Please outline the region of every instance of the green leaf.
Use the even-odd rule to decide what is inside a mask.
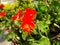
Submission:
[[[46,13],[48,9],[47,6],[41,6],[40,8],[42,12],[46,11]]]
[[[30,39],[29,37],[27,41],[31,41],[31,42],[35,40],[31,38]]]
[[[60,16],[60,8],[58,11],[58,15]]]
[[[11,10],[11,5],[9,4],[5,4],[4,10]]]
[[[35,34],[38,34],[37,30],[37,26],[35,26],[35,28],[31,31]]]
[[[35,28],[32,32],[35,34],[39,33],[37,32]]]
[[[44,36],[43,35],[39,41],[39,45],[50,45],[50,42],[48,38]]]
[[[26,39],[28,34],[24,32],[22,33],[22,37],[25,41]]]
[[[16,21],[14,22],[16,26],[19,26],[20,25],[20,21]]]
[[[57,40],[56,45],[60,45],[60,41],[58,41]]]
[[[45,23],[47,22],[44,21],[37,21],[38,29],[42,31],[40,32],[47,34],[47,33],[49,30],[49,25]]]
[[[51,45],[49,39],[47,37],[43,36],[38,40],[40,41],[36,41],[36,40],[32,42],[31,41],[31,45]]]
[[[30,45],[40,45],[37,43],[33,43]]]
[[[50,24],[51,22],[51,16],[49,14],[46,20],[46,24]]]
[[[11,32],[6,35],[6,39],[9,40],[15,38],[15,34],[12,32]]]

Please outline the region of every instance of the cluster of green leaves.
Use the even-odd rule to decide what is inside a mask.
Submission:
[[[58,41],[56,40],[56,38],[59,38],[59,36],[56,36],[57,35],[60,33],[60,19],[59,18],[60,18],[60,14],[59,13],[60,12],[60,3],[59,0],[45,0],[44,2],[43,1],[38,0],[39,1],[38,4],[35,4],[35,9],[36,9],[36,11],[38,11],[38,13],[36,17],[36,20],[37,20],[38,24],[37,25],[38,25],[38,28],[40,30],[40,34],[44,35],[44,36],[47,36],[48,38],[50,38],[51,45],[60,45],[59,43],[60,43],[59,39]],[[51,40],[51,38],[55,37],[54,39]],[[57,41],[58,43],[56,43]],[[47,2],[46,1],[47,1]],[[56,37],[55,36],[56,36]],[[54,41],[53,41],[54,40]]]
[[[37,1],[29,0],[25,0],[27,1],[22,0],[18,0],[16,3],[8,4],[6,4],[2,11],[6,11],[7,12],[6,16],[5,16],[2,18],[0,18],[0,25],[1,23],[0,28],[3,27],[7,28],[7,30],[10,26],[12,28],[10,32],[6,35],[6,39],[9,40],[13,40],[13,39],[18,42],[19,42],[20,45],[60,45],[60,40],[56,38],[59,38],[60,34],[59,36],[55,36],[58,35],[60,32],[60,2],[57,0],[44,0],[46,1],[40,0],[35,0]],[[23,31],[23,30],[19,28],[16,28],[14,27],[20,25],[19,20],[18,22],[14,22],[11,17],[12,15],[17,14],[15,13],[19,11],[18,10],[22,9],[23,10],[25,8],[29,8],[27,7],[32,8],[33,8],[39,13],[35,16],[36,20],[35,18],[36,22],[35,23],[35,28],[28,34],[24,32]],[[0,31],[0,33],[1,35],[3,31]]]

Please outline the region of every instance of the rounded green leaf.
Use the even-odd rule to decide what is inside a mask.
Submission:
[[[43,35],[39,41],[39,45],[50,45],[50,42],[48,38],[44,36]]]

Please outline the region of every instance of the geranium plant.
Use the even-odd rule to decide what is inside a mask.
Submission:
[[[16,2],[9,4],[0,4],[0,34],[2,34],[3,30],[8,31],[8,35],[7,33],[6,38],[8,41],[12,41],[14,44],[14,45],[18,44],[16,45],[60,45],[60,0],[34,0],[36,1],[32,0],[24,0],[26,1],[22,0],[17,0]]]

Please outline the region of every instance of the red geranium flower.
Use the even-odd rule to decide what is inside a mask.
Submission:
[[[12,16],[12,18],[15,22],[15,20],[20,20],[20,18],[22,14],[22,10],[19,10],[19,11],[16,15]]]
[[[24,15],[22,19],[21,28],[25,30],[23,31],[29,33],[30,31],[34,29],[34,25],[35,21],[34,19],[34,15],[38,13],[33,9],[29,8],[26,8],[25,11]]]
[[[35,25],[33,24],[35,24],[34,15],[38,13],[33,9],[31,8],[26,8],[23,16],[22,14],[22,10],[19,11],[16,15],[12,16],[12,18],[14,21],[19,20],[23,21],[22,22],[20,28],[21,28],[25,31],[24,32],[28,33],[32,30],[33,30]],[[19,28],[19,26],[16,27]],[[22,16],[21,17],[21,15],[22,15]]]
[[[6,12],[1,12],[0,15],[0,17],[2,17],[6,15]]]
[[[0,4],[0,9],[1,9],[5,6],[3,4]]]

